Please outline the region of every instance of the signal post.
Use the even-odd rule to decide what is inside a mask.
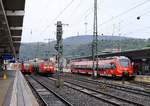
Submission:
[[[56,88],[57,86],[58,88],[62,86],[63,86],[64,81],[63,80],[61,77],[61,75],[63,72],[63,41],[62,37],[63,31],[62,25],[65,25],[61,23],[63,22],[59,21],[57,21],[56,27],[58,28],[56,28],[57,32],[56,34],[57,44],[56,43],[55,48],[57,52],[57,73],[58,79],[55,84],[56,84]]]

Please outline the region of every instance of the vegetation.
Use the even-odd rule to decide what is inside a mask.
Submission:
[[[147,40],[143,39],[137,39],[114,36],[116,37],[109,36],[111,37],[107,36],[108,37],[103,36],[103,38],[98,41],[98,51],[99,53],[103,52],[107,50],[111,50],[108,52],[113,52],[112,49],[115,49],[120,48],[122,51],[134,49],[140,49],[146,47],[150,47],[150,39]],[[92,40],[92,36],[79,36],[75,37],[71,37],[66,39],[64,39],[64,56],[67,57],[84,56],[91,55],[92,46],[91,45]],[[20,58],[30,59],[33,58],[37,57],[42,58],[46,58],[49,56],[56,55],[56,50],[55,52],[54,46],[56,42],[54,41],[50,43],[30,43],[24,43],[21,45],[20,52]]]

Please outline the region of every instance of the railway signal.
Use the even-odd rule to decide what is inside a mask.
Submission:
[[[62,29],[62,25],[61,21],[58,21],[57,24],[57,37],[56,37],[58,42],[62,40],[62,33],[63,33]]]
[[[58,70],[57,68],[58,79],[55,84],[56,84],[57,87],[61,87],[63,85],[63,81],[60,77],[60,73],[64,72],[63,71],[63,65],[62,67],[63,63],[63,48],[62,39],[63,41],[62,37],[63,31],[62,26],[62,22],[61,21],[57,21],[56,27],[57,33],[56,32],[57,45],[56,43],[54,48],[56,49],[57,53],[57,61],[58,67],[57,65]]]
[[[57,65],[58,69],[57,67],[58,80],[56,81],[56,85],[57,87],[61,87],[63,85],[63,81],[60,77],[60,73],[64,72],[63,71],[63,39],[62,38],[63,30],[62,26],[65,25],[69,26],[67,25],[69,24],[62,24],[62,22],[61,21],[57,21],[56,27],[57,33],[56,32],[57,45],[56,43],[54,48],[56,49],[57,53],[57,61],[58,67]]]

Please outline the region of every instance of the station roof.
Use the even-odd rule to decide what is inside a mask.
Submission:
[[[109,57],[114,56],[124,56],[128,57],[133,60],[144,59],[150,59],[150,48],[142,48],[144,49],[133,50],[129,50],[120,52],[108,53],[99,54],[98,57],[101,58]],[[92,59],[92,56],[86,56],[82,57],[75,58],[72,60],[79,59]]]
[[[22,28],[23,24],[24,10],[25,4],[25,0],[0,0],[0,55],[4,54],[5,53],[9,53],[15,56],[16,57],[19,52],[19,50],[21,42]]]

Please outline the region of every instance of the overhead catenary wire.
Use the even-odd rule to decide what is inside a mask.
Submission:
[[[71,0],[63,9],[63,10],[59,12],[59,14],[51,21],[53,22],[57,20],[55,19],[57,19],[70,7],[75,0]],[[53,24],[49,24],[41,33],[40,35],[42,35],[44,32],[45,31]]]
[[[137,17],[142,17],[148,15],[150,13],[150,9],[149,11],[145,12],[142,14]]]
[[[99,24],[99,26],[102,26],[110,22],[112,22],[114,20],[122,16],[126,15],[128,13],[134,10],[139,7],[144,5],[145,4],[149,2],[150,2],[150,0],[146,0],[138,4],[133,7],[132,7],[120,13],[121,13],[107,20],[101,24]],[[84,19],[86,19],[92,12],[91,12],[91,8],[89,8],[86,10],[86,15],[84,15]],[[142,15],[144,15],[150,12],[149,11],[143,14]],[[92,8],[92,10],[94,9]],[[89,29],[88,31],[90,31]],[[99,9],[99,8],[98,8]],[[141,15],[140,15],[141,16]],[[77,23],[76,23],[77,24]]]
[[[107,24],[107,23],[112,21],[113,20],[118,18],[128,13],[141,6],[149,2],[150,2],[150,0],[147,0],[143,2],[138,4],[135,6],[126,10],[119,14],[109,19],[101,24],[99,25],[101,26]]]
[[[55,24],[53,24],[54,22],[52,20],[50,20],[51,24],[49,23],[50,24],[44,27],[44,28],[42,28],[42,31],[41,31],[42,33],[40,35],[44,33],[44,31],[48,31],[50,29],[49,27]],[[91,17],[88,17],[90,15],[90,13],[92,13],[93,8],[91,8],[90,9],[86,11],[87,12],[87,14],[83,14],[82,17],[80,16],[85,21],[85,18],[87,15],[88,19]],[[61,10],[59,14],[58,13],[56,17],[53,17],[55,21],[56,19],[58,19],[62,14],[65,15],[63,14],[64,12],[62,13],[63,10],[64,10],[66,7],[62,10],[62,11]],[[142,3],[146,4],[144,2],[149,2],[150,0],[144,0],[144,1],[142,1],[142,3],[140,2],[140,3],[138,2],[138,3],[143,5]],[[127,15],[128,12],[123,15],[120,16],[118,17],[124,16],[124,15]],[[112,20],[115,20],[116,18],[119,18],[117,17],[115,18],[114,16]],[[103,22],[106,22],[106,23],[102,23],[102,24],[107,24],[108,22],[106,22],[107,20]],[[143,16],[143,14],[141,14],[139,16]],[[77,22],[75,24],[78,24],[79,25],[79,23]],[[66,14],[69,11],[65,12]],[[82,10],[83,12],[85,12],[85,10],[84,11]],[[136,5],[137,3],[133,5]],[[74,23],[75,21],[72,21]],[[117,16],[120,15],[118,14]],[[70,2],[68,4],[70,4]],[[76,7],[78,7],[78,5]],[[88,6],[86,8],[90,6]],[[74,13],[73,11],[72,13]],[[89,23],[89,25],[91,24]],[[80,3],[77,3],[80,4]],[[60,13],[60,16],[59,16]],[[111,21],[108,21],[111,22]],[[72,27],[69,27],[72,28]],[[72,2],[73,0],[71,2]],[[71,6],[72,7],[72,5]],[[70,8],[68,7],[70,9]],[[136,16],[135,17],[136,18]],[[83,21],[82,22],[83,23]],[[73,26],[73,27],[75,27]],[[43,30],[43,29],[45,29]],[[88,30],[88,31],[90,31]],[[74,3],[73,3],[74,4]],[[66,6],[67,6],[67,5]],[[134,6],[135,7],[135,6]],[[78,8],[77,9],[78,9]],[[80,8],[79,8],[80,9]],[[128,10],[129,10],[129,9]],[[127,10],[126,10],[127,11]],[[131,10],[132,11],[132,10]],[[131,12],[132,13],[132,12]],[[121,14],[121,13],[120,13]],[[74,14],[73,14],[74,15]],[[138,16],[138,15],[137,15]],[[57,18],[58,17],[58,18]],[[56,18],[56,19],[55,18]],[[128,21],[128,20],[127,20]],[[51,22],[52,21],[52,22]],[[53,23],[52,22],[53,22]],[[84,22],[85,23],[85,22]],[[100,23],[101,24],[101,23]],[[90,29],[90,28],[89,29]],[[77,32],[77,31],[76,32]]]
[[[125,15],[130,12],[143,5],[149,2],[150,2],[150,0],[145,0],[145,1],[138,4],[133,7],[132,7],[128,9],[113,17],[107,20],[100,24],[98,25],[100,26],[107,25],[105,24],[109,23],[118,18]],[[149,11],[143,14],[144,15],[145,15],[149,13]]]
[[[77,11],[81,5],[81,4],[83,1],[84,0],[80,0],[79,2],[72,12],[70,16],[72,17],[75,13],[76,11],[77,13]],[[65,20],[69,20],[67,19],[71,17],[69,17]]]

